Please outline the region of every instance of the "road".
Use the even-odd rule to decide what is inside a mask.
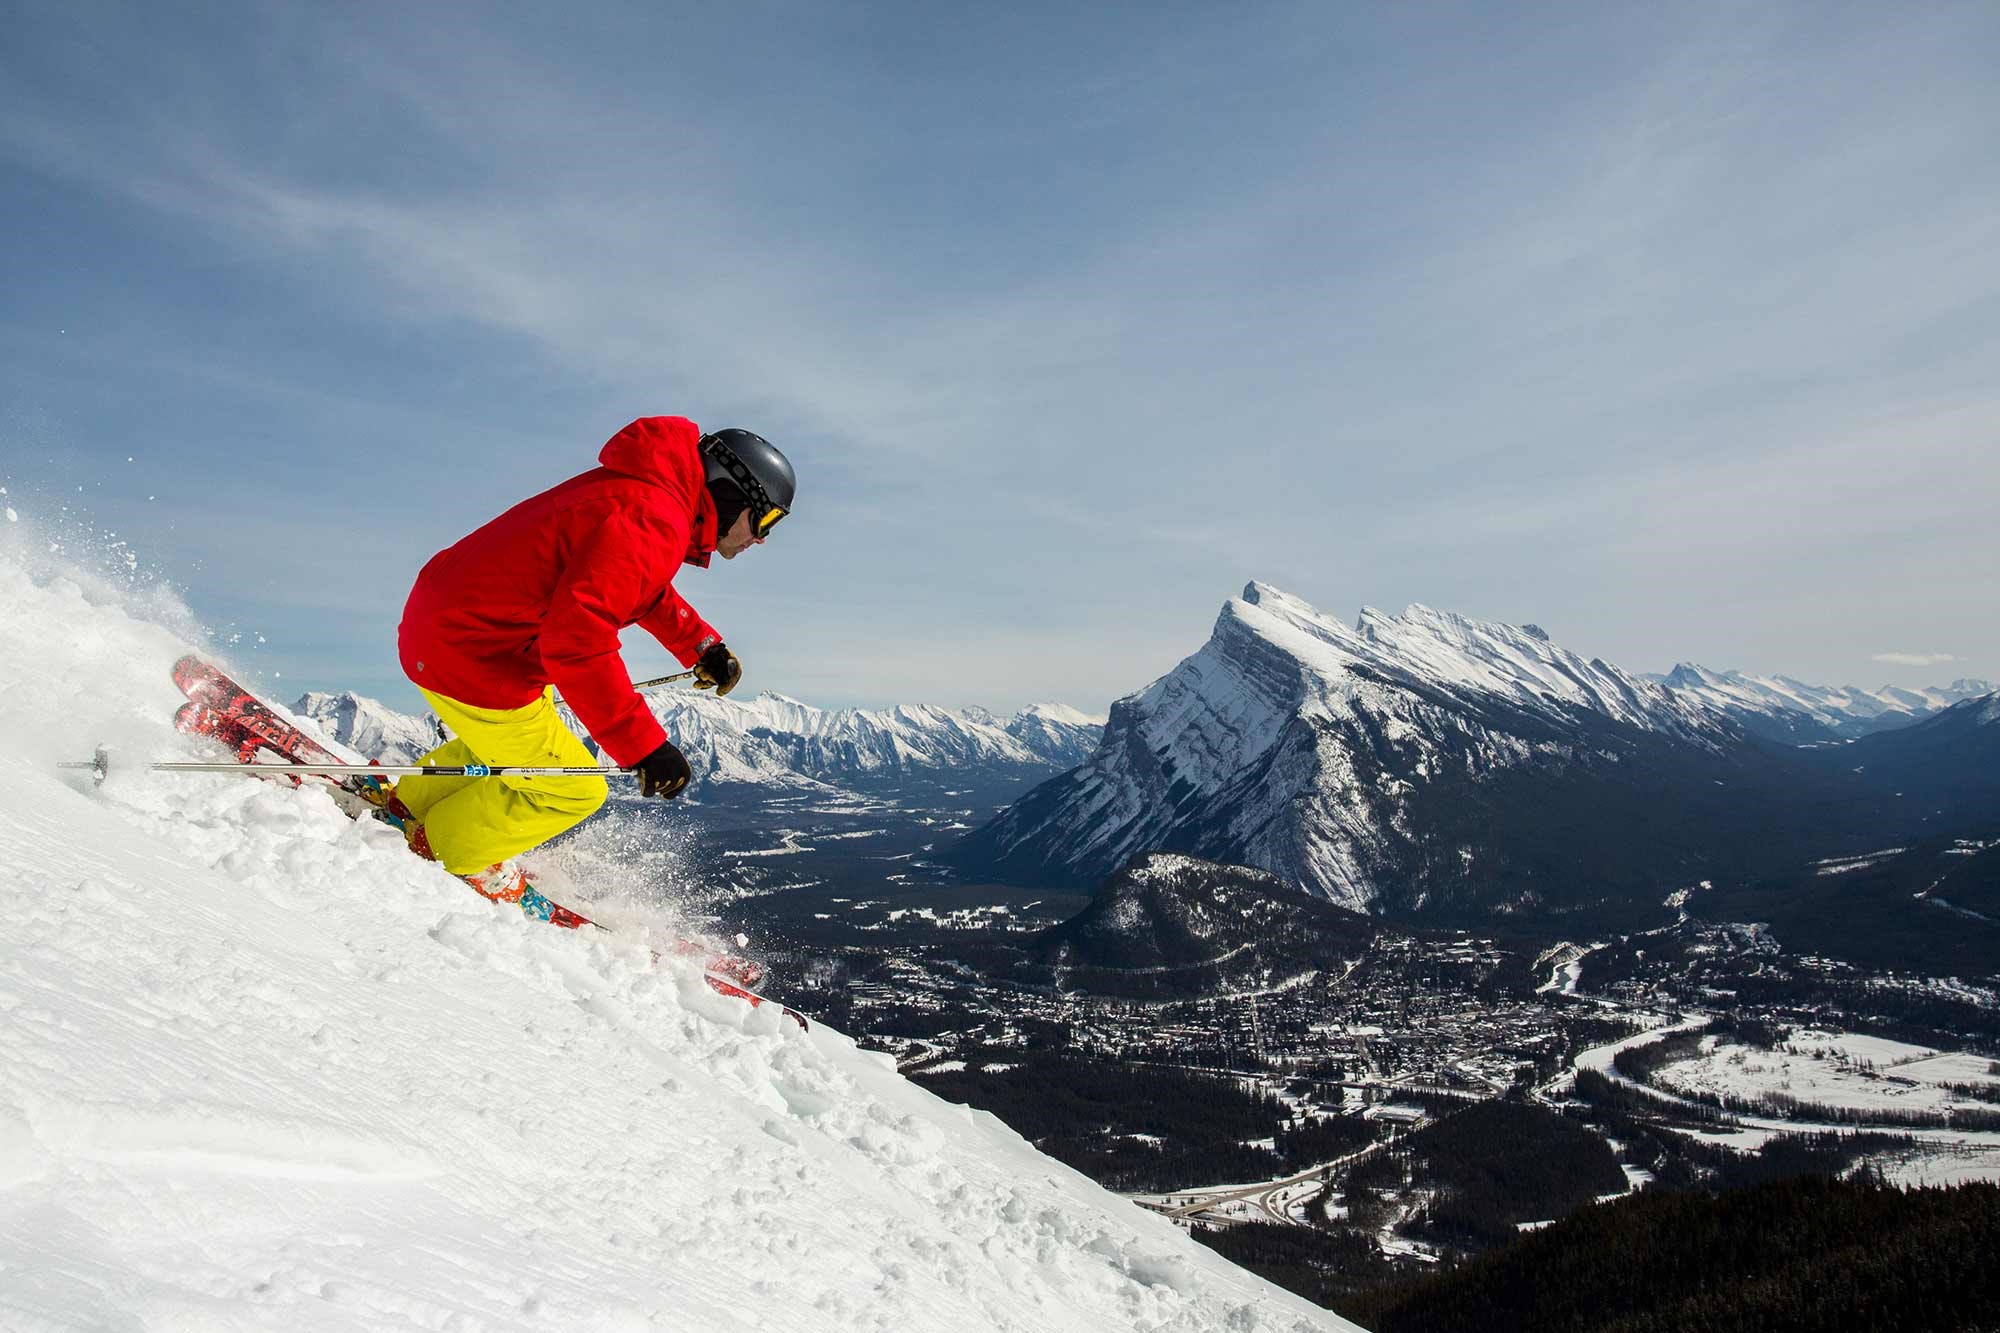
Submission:
[[[1283,1225],[1299,1225],[1291,1210],[1312,1194],[1330,1173],[1359,1161],[1380,1150],[1383,1145],[1378,1143],[1286,1178],[1246,1185],[1233,1185],[1177,1190],[1162,1194],[1129,1196],[1136,1204],[1179,1220],[1197,1219],[1209,1224],[1236,1225],[1249,1221],[1263,1221]],[[1221,1210],[1234,1203],[1248,1204],[1243,1212],[1225,1213]]]

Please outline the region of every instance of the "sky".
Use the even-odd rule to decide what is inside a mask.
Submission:
[[[389,4],[104,5],[12,4],[0,53],[0,486],[29,529],[109,531],[167,579],[259,678],[417,703],[396,665],[395,623],[423,560],[515,502],[593,465],[602,442],[634,417],[672,413],[769,436],[797,465],[798,508],[765,546],[677,581],[744,660],[745,684],[825,705],[1068,703],[1091,710],[1142,687],[1202,644],[1222,602],[1259,578],[1339,615],[1418,602],[1482,619],[1539,623],[1563,646],[1646,672],[1686,660],[1825,683],[1919,685],[2000,673],[2000,152],[2000,9],[1988,4],[1449,5]],[[626,656],[636,676],[671,670],[665,651],[635,631]]]

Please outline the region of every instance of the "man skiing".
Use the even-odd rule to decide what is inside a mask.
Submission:
[[[559,717],[553,697],[557,689],[605,754],[639,775],[643,796],[671,799],[691,780],[690,766],[635,690],[620,656],[619,630],[635,624],[649,631],[706,688],[728,695],[742,675],[739,660],[671,584],[682,563],[706,567],[712,551],[730,560],[763,540],[792,507],[796,479],[788,459],[767,440],[744,429],[703,432],[684,417],[646,417],[631,423],[605,444],[598,467],[524,501],[433,557],[417,577],[398,630],[402,668],[455,736],[422,763],[545,766],[590,765],[597,762]],[[540,901],[512,858],[577,824],[603,805],[608,786],[602,777],[439,777],[402,777],[387,800],[415,849],[491,898],[531,906]]]

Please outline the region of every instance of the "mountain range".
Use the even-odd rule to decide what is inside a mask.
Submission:
[[[818,708],[772,692],[748,700],[718,699],[706,692],[660,689],[648,694],[648,703],[702,780],[763,786],[880,791],[917,783],[967,786],[1008,796],[1030,783],[1075,766],[1093,752],[1102,733],[1102,721],[1061,704],[1037,703],[1005,719],[984,709],[910,705],[879,710]],[[349,693],[306,693],[293,706],[293,713],[312,720],[333,739],[383,762],[413,762],[437,744],[436,720],[402,714],[374,700]],[[566,719],[581,734],[588,734],[566,710]]]
[[[1749,697],[1725,709],[1702,695],[1563,650],[1536,626],[1482,622],[1416,605],[1395,617],[1367,608],[1352,627],[1267,584],[1253,583],[1223,607],[1207,644],[1153,684],[1113,705],[1103,742],[1086,763],[1033,789],[953,851],[965,872],[1031,883],[1095,883],[1143,851],[1166,850],[1260,868],[1353,910],[1470,917],[1595,914],[1621,920],[1678,886],[1723,873],[1755,875],[1924,826],[1962,773],[2000,768],[2000,728],[1983,725],[1976,697],[1933,715],[1939,739],[1959,746],[1917,793],[1903,790],[1939,747],[1922,742],[1905,755],[1889,730],[1840,746],[1779,744],[1743,720]]]
[[[1754,734],[1794,743],[1853,738],[1905,726],[1962,701],[1992,693],[2000,687],[1986,680],[1960,678],[1947,687],[1912,690],[1886,685],[1877,690],[1816,686],[1784,676],[1763,677],[1735,671],[1715,671],[1693,663],[1680,663],[1667,674],[1644,677],[1733,718]]]

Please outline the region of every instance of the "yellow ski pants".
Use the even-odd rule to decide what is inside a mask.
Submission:
[[[544,843],[596,812],[608,798],[607,781],[597,776],[487,777],[408,775],[394,784],[397,796],[422,825],[436,859],[452,874],[469,874]],[[596,766],[597,761],[560,719],[550,687],[536,702],[517,709],[490,709],[474,707],[418,687],[426,700],[456,736],[420,761],[427,765],[554,766]]]

